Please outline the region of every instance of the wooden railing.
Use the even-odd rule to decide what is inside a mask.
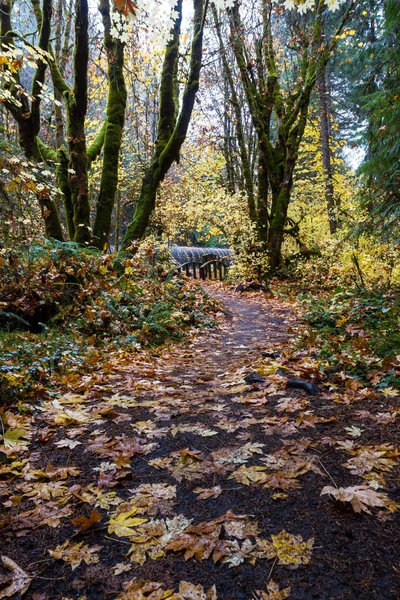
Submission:
[[[180,265],[177,269],[178,273],[182,271],[189,277],[198,278],[202,280],[211,279],[220,280],[222,281],[226,276],[228,268],[226,264],[223,261],[213,258],[201,263],[199,260],[192,260]],[[207,259],[210,257],[203,257]]]

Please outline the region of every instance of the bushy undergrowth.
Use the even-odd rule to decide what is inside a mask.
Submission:
[[[215,304],[195,283],[186,281],[175,273],[168,254],[149,245],[132,257],[123,258],[110,255],[102,255],[90,249],[83,250],[75,244],[43,241],[42,243],[0,250],[0,383],[1,387],[0,402],[39,396],[54,374],[90,369],[104,352],[133,351],[142,346],[157,345],[169,339],[178,339],[188,326],[206,326],[211,324]]]
[[[378,385],[384,387],[393,385],[398,388],[400,383],[395,376],[390,375],[390,359],[400,353],[400,297],[399,290],[366,292],[346,290],[335,293],[315,296],[303,293],[298,296],[303,311],[303,315],[309,326],[301,342],[313,346],[317,355],[326,362],[327,367],[343,371],[367,383],[381,368],[386,361],[388,374]]]

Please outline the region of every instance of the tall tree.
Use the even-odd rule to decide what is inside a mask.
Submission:
[[[321,75],[318,80],[319,111],[321,140],[321,146],[325,183],[325,197],[327,208],[330,231],[331,234],[336,233],[340,223],[334,189],[334,173],[331,154],[331,145],[330,141],[331,135],[329,91],[326,84],[327,74],[325,70]]]
[[[371,217],[368,224],[376,232],[379,223],[381,235],[389,239],[395,238],[398,242],[400,235],[399,219],[400,215],[400,71],[400,0],[386,0],[383,6],[383,13],[381,23],[381,36],[374,48],[379,51],[374,80],[374,89],[369,88],[359,101],[362,113],[368,116],[368,127],[365,132],[367,151],[365,159],[360,169],[365,178],[364,198],[370,209]]]
[[[160,103],[157,140],[151,162],[145,173],[137,202],[133,219],[126,232],[122,246],[124,250],[132,246],[133,242],[139,241],[144,236],[154,208],[158,188],[173,163],[179,160],[179,156],[182,145],[185,140],[190,121],[199,84],[202,57],[204,28],[208,4],[208,0],[193,0],[194,12],[190,64],[180,109],[179,104],[178,71],[180,34],[182,18],[182,0],[178,0],[175,9],[177,15],[171,35],[166,47],[160,87]]]
[[[28,158],[38,161],[44,160],[56,166],[57,180],[64,197],[64,207],[69,238],[81,244],[92,244],[101,249],[106,245],[111,227],[111,218],[118,179],[119,155],[122,139],[126,101],[126,92],[123,69],[124,63],[124,41],[111,35],[111,10],[120,13],[108,0],[101,0],[99,8],[104,25],[104,45],[106,49],[108,68],[107,76],[108,96],[105,121],[92,144],[87,145],[86,122],[88,103],[89,23],[89,8],[87,0],[75,0],[73,71],[73,86],[64,75],[66,50],[69,37],[69,27],[67,27],[63,52],[58,41],[55,54],[50,42],[52,9],[51,0],[30,0],[40,34],[39,49],[42,53],[33,82],[31,94],[21,93],[20,68],[12,70],[8,85],[9,100],[4,104],[19,125],[21,147]],[[41,96],[47,65],[50,70],[56,98],[63,98],[67,119],[65,147],[62,114],[58,109],[56,115],[56,148],[48,146],[41,136],[41,121],[40,114]],[[101,188],[97,202],[93,233],[91,225],[91,210],[88,191],[88,168],[99,155],[103,149]],[[46,236],[58,239],[64,239],[56,205],[49,198],[40,198],[46,229]],[[1,12],[2,48],[15,47],[11,21],[11,0],[7,0],[5,10]],[[60,0],[58,14],[61,19],[62,5]],[[60,27],[56,24],[56,35],[60,34]]]
[[[106,123],[105,128],[101,182],[93,233],[94,235],[93,242],[100,250],[107,246],[110,232],[113,207],[118,184],[119,160],[124,125],[127,94],[124,76],[124,44],[119,40],[114,40],[111,35],[110,0],[101,0],[99,7],[102,16],[104,29],[104,40],[107,54],[108,70],[108,99],[106,113]]]
[[[231,40],[247,102],[258,138],[259,148],[259,204],[263,203],[265,209],[257,212],[262,220],[257,223],[260,238],[269,255],[271,272],[277,272],[281,263],[281,251],[287,223],[287,215],[293,182],[293,173],[297,161],[299,147],[304,133],[312,93],[317,80],[322,74],[335,48],[339,36],[356,1],[350,0],[340,18],[334,33],[328,40],[322,36],[322,18],[327,7],[324,0],[318,0],[315,10],[302,18],[286,19],[286,26],[291,34],[284,49],[277,55],[277,46],[274,42],[274,33],[283,10],[270,0],[261,0],[260,13],[262,24],[261,32],[251,45],[241,15],[241,3],[236,1],[230,12]],[[287,66],[282,54],[291,60],[292,82],[287,80]]]

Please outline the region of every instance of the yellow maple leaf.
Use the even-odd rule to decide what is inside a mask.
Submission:
[[[87,565],[100,562],[97,552],[102,549],[102,546],[94,546],[90,547],[82,542],[77,543],[73,543],[68,540],[62,544],[58,546],[53,550],[48,550],[49,554],[56,559],[66,561],[71,567],[73,571],[75,569],[81,564],[82,560]]]
[[[115,517],[110,519],[109,524],[108,531],[110,534],[115,533],[119,537],[126,536],[130,536],[135,534],[135,529],[137,526],[147,522],[147,519],[139,518],[132,518],[132,516],[138,512],[138,508],[135,507],[129,511],[120,513]]]
[[[5,447],[10,448],[14,446],[26,446],[30,443],[25,440],[21,440],[20,438],[24,437],[27,432],[23,429],[8,429],[3,436],[1,436]]]
[[[276,556],[280,564],[285,565],[292,565],[307,564],[310,562],[314,539],[310,538],[308,541],[304,541],[300,535],[296,536],[282,530],[278,535],[271,535],[272,543],[276,551]]]

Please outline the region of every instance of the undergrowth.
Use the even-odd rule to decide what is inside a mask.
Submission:
[[[326,368],[338,372],[342,371],[359,379],[366,385],[379,379],[378,388],[399,387],[400,383],[390,368],[391,359],[400,353],[400,297],[399,290],[349,290],[312,295],[304,292],[297,295],[307,326],[300,344],[311,346],[316,356],[325,362]],[[381,378],[382,370],[386,375]]]
[[[103,255],[92,249],[81,249],[77,244],[43,241],[39,243],[0,250],[0,404],[38,399],[59,383],[61,377],[81,375],[99,367],[103,360],[113,354],[136,351],[143,346],[157,346],[171,339],[178,340],[189,326],[205,327],[211,325],[216,305],[197,284],[184,279],[174,271],[168,254],[150,246],[132,258]]]

